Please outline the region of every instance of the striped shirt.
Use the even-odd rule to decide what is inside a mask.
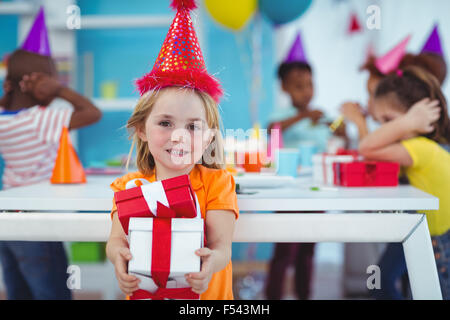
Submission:
[[[73,110],[70,108],[33,106],[16,113],[3,112],[3,108],[0,108],[0,153],[3,158],[5,166],[2,180],[4,189],[35,183],[45,180],[50,179],[53,169],[59,145],[59,141],[63,126],[68,128]]]

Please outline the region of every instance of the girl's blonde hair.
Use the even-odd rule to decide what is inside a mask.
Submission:
[[[126,128],[130,131],[130,137],[133,141],[128,158],[127,165],[127,169],[134,146],[136,144],[136,164],[139,171],[145,175],[152,175],[155,165],[154,159],[148,148],[147,142],[140,139],[137,134],[137,130],[144,130],[146,121],[154,106],[159,97],[165,89],[159,90],[152,90],[145,93],[139,100],[131,116],[127,122]],[[209,129],[213,129],[214,135],[210,144],[203,154],[201,162],[204,166],[215,169],[221,169],[224,165],[224,146],[221,131],[221,122],[217,103],[206,93],[194,89],[184,88],[180,88],[180,90],[193,90],[202,100],[206,115],[206,119]],[[210,159],[205,159],[206,155],[210,155]]]

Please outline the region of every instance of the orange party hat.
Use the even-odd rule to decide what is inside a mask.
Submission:
[[[74,148],[71,142],[68,129],[64,126],[62,133],[61,132],[60,144],[51,179],[51,183],[58,184],[81,183],[86,183],[86,178],[85,173],[80,161]]]

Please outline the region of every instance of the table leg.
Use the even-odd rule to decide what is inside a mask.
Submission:
[[[442,296],[439,281],[431,240],[425,214],[416,227],[412,232],[403,242],[404,253],[408,271],[413,299],[424,300],[442,300]]]

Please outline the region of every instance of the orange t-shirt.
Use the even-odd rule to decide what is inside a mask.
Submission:
[[[197,196],[203,219],[205,219],[209,210],[228,210],[233,212],[237,219],[239,215],[239,211],[237,203],[237,198],[235,190],[235,183],[231,174],[225,170],[207,168],[201,165],[197,164],[189,174],[191,184],[193,189]],[[213,274],[207,290],[200,297],[201,300],[229,300],[233,299],[232,284],[232,264],[231,260],[226,267],[220,271]],[[124,190],[127,182],[134,179],[143,178],[150,182],[155,182],[155,174],[146,177],[141,172],[134,172],[117,179],[110,185],[114,192]],[[113,198],[113,204],[112,215],[117,209]]]

